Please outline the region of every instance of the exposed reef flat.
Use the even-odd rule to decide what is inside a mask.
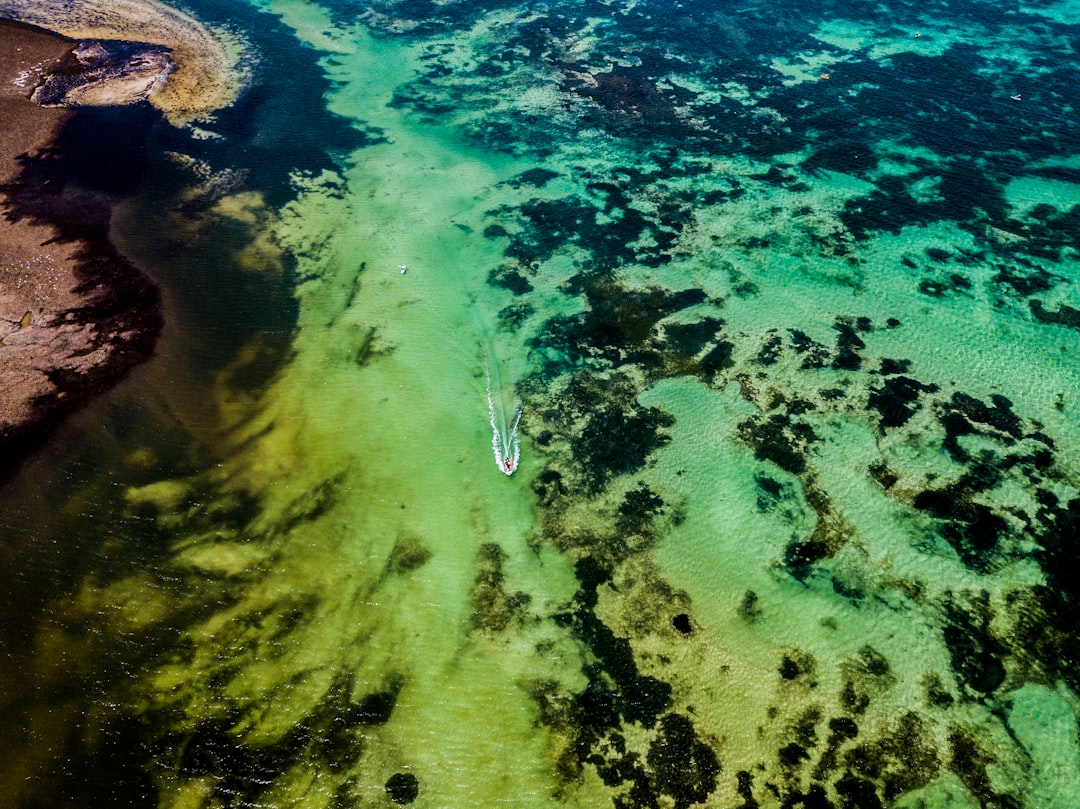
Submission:
[[[111,208],[104,196],[72,188],[64,174],[63,133],[76,114],[63,108],[42,108],[28,99],[35,82],[71,58],[77,43],[38,29],[0,21],[0,115],[6,123],[0,138],[0,192],[4,214],[0,222],[0,480],[7,476],[62,416],[121,377],[133,365],[149,357],[161,327],[160,296],[156,286],[115,250],[107,238]]]
[[[171,123],[182,124],[204,119],[235,100],[245,82],[245,72],[240,66],[241,46],[222,31],[211,31],[191,16],[152,0],[81,0],[60,4],[45,4],[23,0],[0,0],[0,17],[38,26],[75,39],[132,41],[165,47],[171,52],[175,68],[168,80],[155,82],[146,95],[149,101],[164,112]]]
[[[146,100],[166,82],[175,65],[167,49],[162,46],[106,40],[80,42],[56,68],[45,73],[37,83],[30,99],[40,106],[106,106],[131,104]]]

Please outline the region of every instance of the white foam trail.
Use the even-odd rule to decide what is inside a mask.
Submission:
[[[492,427],[492,446],[496,464],[501,472],[509,476],[517,470],[520,454],[520,443],[518,429],[523,407],[518,406],[512,425],[507,424],[505,407],[499,390],[499,406],[496,405],[496,397],[493,393],[490,369],[486,366],[487,396],[490,423]]]

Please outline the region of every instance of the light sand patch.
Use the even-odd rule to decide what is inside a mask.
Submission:
[[[1062,212],[1080,203],[1080,186],[1063,180],[1027,175],[1011,180],[1005,188],[1005,197],[1017,218],[1027,216],[1037,205],[1049,205]]]
[[[810,81],[816,81],[829,78],[829,71],[835,64],[849,60],[851,56],[845,55],[838,56],[834,53],[826,52],[813,53],[805,52],[788,59],[777,57],[772,60],[771,67],[785,77],[781,84],[785,86],[792,86]]]
[[[1043,4],[1035,3],[1025,3],[1020,6],[1021,12],[1027,14],[1040,15],[1065,25],[1075,25],[1080,23],[1080,0],[1060,0],[1056,2]]]
[[[867,50],[870,59],[878,60],[901,53],[912,52],[927,56],[941,56],[960,35],[956,32],[944,29],[938,22],[926,20],[922,30],[904,31],[892,26],[876,26],[852,20],[836,19],[823,24],[811,35],[816,39],[839,49],[853,52]]]

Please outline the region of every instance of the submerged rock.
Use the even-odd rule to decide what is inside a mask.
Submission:
[[[407,805],[413,803],[419,794],[419,783],[417,777],[411,773],[396,773],[388,779],[385,788],[390,800],[401,805]]]

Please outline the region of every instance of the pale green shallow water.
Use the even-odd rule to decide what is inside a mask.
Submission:
[[[157,134],[161,144],[204,160],[215,180],[196,194],[186,161],[126,205],[115,226],[118,244],[164,283],[170,316],[156,359],[77,421],[4,492],[12,565],[29,559],[17,590],[38,593],[0,674],[10,683],[0,776],[18,805],[414,806],[1074,807],[1080,799],[1075,591],[1080,432],[1078,253],[1069,235],[1080,200],[1077,133],[1063,88],[1074,77],[1071,5],[1043,6],[1015,21],[977,3],[789,20],[794,8],[688,6],[681,30],[660,4],[572,4],[546,10],[466,4],[326,4],[272,0],[233,19],[263,61],[263,82],[285,81],[294,62],[325,85],[268,91],[248,128],[223,115],[220,133],[237,153]],[[512,478],[495,469],[485,394],[485,354],[499,364],[500,400],[524,403],[522,465]],[[934,84],[925,109],[901,109],[911,95],[868,96],[893,81]],[[274,334],[261,304],[294,308],[292,331]],[[1024,119],[1002,114],[1019,86]],[[213,19],[230,11],[208,0],[194,10]],[[292,178],[273,188],[261,159]],[[334,159],[302,171],[319,146]],[[964,69],[961,90],[941,77]]]

